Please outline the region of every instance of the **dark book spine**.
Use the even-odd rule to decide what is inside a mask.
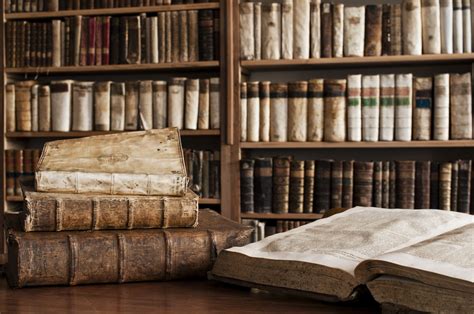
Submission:
[[[392,9],[390,4],[383,4],[382,11],[382,55],[391,55],[392,48],[391,45],[391,40],[392,36],[391,32],[392,28],[392,24],[391,13]]]
[[[125,15],[120,17],[119,36],[119,59],[119,64],[126,64],[127,62],[128,46],[128,19]]]
[[[220,14],[219,10],[214,10],[213,12],[214,16],[213,25],[213,41],[214,55],[214,59],[212,60],[220,60]]]
[[[417,161],[416,164],[415,194],[415,209],[430,209],[430,198],[431,176],[431,161]]]
[[[81,35],[80,56],[80,60],[79,65],[83,66],[87,65],[88,50],[88,46],[89,38],[88,40],[89,34],[89,17],[83,17],[82,20],[82,25],[80,29]]]
[[[96,52],[96,28],[97,26],[96,17],[90,17],[89,20],[88,39],[89,37],[88,44],[87,65],[95,65],[95,60],[96,60],[95,56]]]
[[[110,30],[111,24],[111,17],[106,15],[103,19],[102,32],[102,36],[103,40],[102,45],[102,64],[107,65],[111,64],[110,63],[110,48],[111,40],[110,36],[111,36]]]
[[[374,164],[374,168],[373,189],[373,199],[372,206],[378,207],[382,207],[382,196],[383,198],[382,187],[383,175],[382,162],[380,161],[375,161]]]
[[[389,170],[389,208],[396,208],[396,196],[397,198],[396,189],[396,182],[397,178],[396,165],[394,161],[390,161]]]
[[[305,170],[304,165],[305,167],[304,161],[299,161],[293,160],[290,164],[290,183],[289,206],[289,212],[294,213],[303,213],[304,205],[304,179]]]
[[[315,168],[315,193],[314,208],[316,213],[323,213],[330,208],[331,199],[330,195],[331,191],[331,161],[323,160],[319,161],[316,161]]]
[[[343,188],[343,161],[335,161],[332,163],[331,176],[331,204],[330,208],[342,208]]]
[[[305,161],[304,188],[304,199],[303,212],[306,213],[313,213],[314,189],[315,162],[312,160],[307,160],[308,161]]]
[[[141,38],[141,18],[138,16],[127,17],[128,22],[127,33],[126,38],[127,36],[127,50],[126,63],[131,64],[140,64],[141,60],[141,47],[142,43]]]
[[[120,60],[120,26],[121,19],[117,17],[112,17],[111,19],[110,34],[110,64],[119,64]]]
[[[410,209],[414,209],[415,205],[415,161],[396,161],[397,181],[397,187],[396,191],[397,195],[397,208]]]
[[[15,195],[21,195],[22,193],[20,182],[20,178],[24,173],[24,159],[23,150],[16,150],[14,151],[14,155],[15,161],[14,159],[15,167]]]
[[[439,199],[439,163],[437,162],[431,162],[430,171],[430,204],[429,208],[432,209],[438,209],[440,208]]]
[[[211,186],[210,189],[210,197],[213,198],[219,199],[220,197],[220,160],[219,151],[215,151],[214,154],[213,160],[211,161],[210,178],[210,182]],[[252,190],[253,188],[253,182],[252,184]]]
[[[5,152],[5,156],[6,162],[5,160],[6,168],[6,195],[10,196],[14,196],[15,194],[15,151],[13,150],[6,150]]]
[[[272,158],[257,158],[255,161],[254,183],[255,187],[254,201],[255,207],[255,212],[260,213],[272,213]]]
[[[332,26],[332,4],[328,3],[323,3],[321,11],[321,57],[328,58],[332,57],[332,49],[333,45],[332,40],[333,39],[332,32],[333,27]]]
[[[214,60],[214,40],[213,36],[214,32],[214,23],[213,10],[199,10],[198,14],[198,18],[199,46],[199,61],[210,61]]]
[[[452,169],[451,176],[452,174],[451,181],[451,200],[450,198],[451,203],[450,210],[453,211],[457,211],[458,188],[458,183],[459,175],[458,177],[459,167],[459,161],[456,161],[452,162]]]
[[[354,185],[353,206],[364,206],[368,207],[372,206],[373,183],[374,171],[374,162],[366,162],[354,161]]]
[[[458,179],[458,198],[457,211],[464,213],[469,213],[470,209],[471,193],[471,182],[472,164],[472,160],[459,160]]]
[[[380,56],[382,51],[382,5],[366,5],[366,21],[365,34],[365,47],[364,56]]]
[[[209,198],[209,189],[210,161],[210,156],[211,152],[209,151],[204,151],[203,154],[203,162],[202,185],[202,198]]]
[[[284,156],[274,158],[273,167],[273,209],[272,207],[274,213],[288,213],[289,209],[289,197],[290,175],[290,164],[291,158]]]
[[[343,181],[342,204],[342,208],[352,208],[353,206],[353,191],[354,179],[353,175],[354,171],[354,161],[344,161],[343,164]]]
[[[203,175],[203,151],[199,151],[197,150],[192,152],[193,174],[191,187],[194,192],[200,196],[202,195]]]

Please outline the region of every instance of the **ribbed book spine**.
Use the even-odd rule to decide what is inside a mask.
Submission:
[[[293,3],[294,10],[293,43],[294,44],[293,49],[294,59],[308,59],[310,55],[310,0],[294,0]]]
[[[260,100],[260,117],[259,134],[259,138],[261,142],[270,142],[270,86],[271,82],[267,81],[262,81],[264,82],[260,82],[259,92]]]
[[[362,78],[362,137],[363,141],[367,141],[372,142],[378,141],[379,137],[379,124],[380,106],[379,102],[380,90],[380,75],[363,75]]]
[[[452,169],[452,163],[448,162],[444,162],[440,164],[439,173],[439,208],[443,210],[451,210],[451,191]]]
[[[272,211],[275,213],[289,213],[289,200],[290,178],[290,168],[291,158],[284,156],[274,158],[273,163],[273,175],[272,182],[273,186],[272,205]]]
[[[323,213],[327,210],[330,209],[331,203],[331,161],[323,160],[317,160],[315,166],[315,176],[314,211],[317,213]]]
[[[428,208],[435,209],[439,209],[440,207],[440,192],[439,194],[440,189],[439,170],[440,166],[438,162],[431,162],[430,173],[430,207]]]
[[[153,90],[153,125],[155,129],[165,128],[167,125],[167,104],[168,100],[167,95],[167,81],[154,81],[152,86]]]
[[[333,57],[343,57],[344,33],[344,4],[339,3],[334,5],[333,9],[333,28],[332,32],[333,38]]]
[[[372,206],[377,207],[382,207],[382,201],[383,195],[382,186],[383,174],[382,170],[383,170],[382,162],[380,161],[375,161],[374,163],[374,167],[373,188],[373,195]]]
[[[343,190],[343,161],[333,161],[331,171],[331,203],[330,208],[342,208]]]
[[[259,140],[260,111],[259,84],[259,82],[248,82],[247,85],[247,141],[252,142],[258,142]]]
[[[395,74],[386,74],[380,76],[380,141],[393,141],[394,137],[395,111]]]
[[[374,169],[374,162],[366,162],[354,161],[354,176],[353,199],[353,206],[372,206],[373,185]]]
[[[449,140],[450,122],[450,74],[439,74],[434,76],[434,102],[433,137],[434,140]]]
[[[137,130],[137,108],[138,104],[137,102],[131,103],[129,99],[130,84],[111,82],[110,111],[110,129],[113,131],[133,130]],[[135,104],[135,107],[131,107],[129,106]],[[133,129],[131,129],[132,126],[136,127]],[[132,89],[135,91],[137,89]],[[132,117],[134,119],[132,122]],[[135,93],[138,95],[138,92]],[[125,94],[127,91],[127,95]]]
[[[288,88],[287,84],[283,83],[272,83],[270,86],[270,140],[273,142],[287,142],[288,124]]]
[[[15,86],[15,105],[16,127],[17,131],[32,131],[31,101],[31,92],[32,86],[36,83],[33,81],[24,81],[20,82],[17,82]]]
[[[471,184],[472,164],[472,160],[459,160],[458,179],[458,188],[457,211],[468,214],[470,210],[471,192]]]
[[[184,129],[195,130],[198,128],[198,122],[199,100],[199,79],[187,79],[186,84],[185,110],[185,116]]]
[[[289,206],[289,212],[294,213],[303,213],[304,205],[304,189],[305,165],[304,161],[292,160],[290,164],[290,183]]]
[[[272,213],[272,173],[273,165],[272,158],[257,158],[255,161],[254,183],[255,187],[254,191],[255,195],[254,196],[255,212],[260,213]]]
[[[426,141],[431,139],[431,128],[433,100],[432,96],[433,94],[432,81],[432,77],[418,77],[414,79],[414,95],[415,107],[413,111],[413,140],[424,140]]]
[[[315,160],[306,160],[304,164],[304,196],[303,213],[313,213],[314,196],[315,174]]]
[[[365,28],[365,6],[360,6],[356,7],[344,7],[344,56],[349,57],[360,57],[364,56]]]
[[[453,53],[453,0],[439,0],[440,8],[440,33],[441,49],[441,53],[446,54]]]
[[[472,139],[472,108],[471,73],[466,73],[462,74],[450,74],[450,97],[451,135],[451,139],[457,140],[466,139]]]
[[[110,107],[111,81],[104,81],[102,82],[96,82],[94,86],[94,129],[101,131],[110,131]]]
[[[353,206],[353,197],[354,175],[354,161],[344,161],[343,164],[343,180],[342,187],[343,185],[342,196],[342,207],[345,208],[352,208]]]
[[[308,119],[307,140],[312,142],[318,141],[318,142],[323,140],[324,130],[324,79],[311,79],[308,84]]]
[[[415,196],[415,209],[430,209],[430,204],[431,172],[431,161],[417,161],[416,163]]]
[[[326,58],[332,58],[332,45],[333,47],[332,38],[332,7],[331,3],[322,3],[321,6],[321,57]]]
[[[199,84],[200,84],[199,89],[199,100],[198,123],[198,129],[209,129],[209,121],[210,99],[210,83],[209,79],[200,79]]]
[[[307,139],[307,103],[308,81],[299,81],[297,82],[293,82],[288,84],[288,140],[294,142],[305,142]]]
[[[346,105],[346,94],[347,82],[344,78],[339,80],[324,80],[324,137],[325,141],[336,142],[341,142],[346,140],[346,121],[345,117]]]
[[[423,54],[437,54],[441,53],[441,39],[440,16],[440,11],[439,0],[423,0],[422,3],[421,13],[422,15],[422,38]]]
[[[281,56],[281,7],[279,3],[270,3],[272,4],[262,5],[262,59],[278,60]]]
[[[390,32],[391,36],[391,55],[402,55],[402,29],[401,4],[391,4],[391,10],[390,14],[391,22],[391,28]]]
[[[365,45],[364,56],[380,56],[382,52],[382,5],[366,5],[366,16],[365,41]]]
[[[38,112],[38,130],[44,132],[51,131],[51,95],[50,86],[43,85],[39,87]]]
[[[396,190],[397,196],[397,208],[411,209],[415,208],[415,161],[396,161],[397,180],[397,186]]]
[[[412,74],[397,74],[395,78],[396,82],[395,97],[395,140],[400,141],[411,141],[412,137],[412,81],[413,79]]]
[[[320,58],[321,54],[321,4],[320,0],[311,0],[310,7],[310,54],[311,58]]]
[[[281,31],[282,29],[282,59],[293,59],[293,25],[294,21],[293,18],[294,14],[293,7],[293,0],[283,0],[281,5],[282,19]]]
[[[241,2],[239,6],[240,6],[240,52],[242,60],[251,60],[255,59],[254,24],[254,4],[251,2]]]
[[[358,74],[353,75],[349,75],[347,81],[347,120],[348,140],[354,142],[360,142],[362,139],[362,109],[361,105],[362,101],[362,75]]]
[[[421,0],[405,0],[402,4],[402,18],[403,50],[403,54],[408,55],[422,55],[422,31],[421,8]]]
[[[255,161],[251,159],[245,159],[240,161],[240,183],[241,205],[241,212],[254,212],[254,171]]]
[[[247,140],[247,121],[248,111],[247,90],[247,83],[243,81],[240,85],[240,120],[241,132],[240,136],[241,142],[246,142]]]

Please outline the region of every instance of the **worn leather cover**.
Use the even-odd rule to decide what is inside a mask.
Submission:
[[[469,214],[470,203],[471,193],[471,183],[472,161],[470,160],[459,160],[458,177],[458,192],[457,207],[457,211]]]
[[[256,158],[255,161],[254,184],[255,201],[255,212],[260,213],[272,213],[272,176],[273,162],[272,158],[268,157],[264,157],[262,158]]]
[[[450,74],[450,96],[451,104],[450,102],[451,130],[451,139],[457,140],[464,139],[472,139],[472,96],[471,73],[465,73],[461,74]]]
[[[292,82],[288,84],[288,140],[294,142],[305,142],[307,139],[307,108],[308,100],[307,96],[308,88],[308,81],[299,81],[297,82]]]
[[[275,213],[288,213],[289,209],[289,200],[290,178],[290,169],[291,157],[287,156],[282,156],[274,158],[273,163],[273,173],[272,182],[273,186],[272,207],[272,211]]]
[[[324,133],[324,79],[311,79],[308,83],[308,91],[307,96],[308,100],[308,107],[307,112],[308,116],[307,123],[307,141],[322,141]]]
[[[270,86],[270,141],[275,142],[287,142],[288,116],[288,85],[285,83],[272,83]]]
[[[416,167],[415,190],[415,209],[427,209],[431,208],[430,205],[430,197],[431,165],[431,161],[416,161]]]
[[[304,166],[304,194],[303,213],[313,213],[314,196],[315,174],[315,160],[306,160]]]
[[[314,208],[314,212],[319,213],[323,213],[330,208],[331,196],[331,167],[332,161],[328,160],[317,160],[315,167],[315,177]]]
[[[332,165],[331,174],[331,182],[330,180],[331,188],[331,203],[330,208],[342,208],[343,188],[343,161],[333,161]]]
[[[373,188],[373,197],[372,206],[378,207],[382,207],[382,179],[383,175],[382,170],[382,162],[380,161],[374,161],[374,167]]]
[[[97,136],[85,138],[49,142],[45,146],[36,171],[36,190],[42,192],[84,193],[103,194],[161,195],[181,196],[185,193],[187,181],[179,132],[174,128],[166,129]]]
[[[396,186],[397,200],[397,208],[410,209],[415,209],[415,161],[396,161],[396,167],[397,177],[396,181],[397,187]]]
[[[346,95],[347,83],[346,79],[329,79],[324,81],[324,140],[331,142],[342,142],[346,140]]]
[[[94,97],[93,90],[94,82],[74,82],[72,86],[73,93],[72,116],[72,131],[92,131],[94,122],[93,119],[93,113]]]
[[[245,159],[240,161],[240,184],[241,212],[254,212],[254,171],[255,161],[252,159]]]
[[[103,81],[101,82],[96,82],[94,86],[94,129],[101,131],[110,131],[110,119],[111,121],[110,112],[110,99],[111,85],[111,81]]]
[[[343,164],[343,176],[342,181],[343,179],[342,192],[342,208],[352,208],[353,206],[353,199],[354,177],[354,161],[350,160],[352,161],[344,161]]]
[[[370,162],[355,161],[353,167],[354,184],[353,189],[353,206],[363,206],[368,207],[372,206],[373,185],[374,169],[374,162],[370,161]]]
[[[364,56],[380,56],[382,53],[382,5],[366,5],[366,21],[365,36],[365,47]]]
[[[54,232],[28,233],[11,231],[8,238],[9,254],[7,277],[10,287],[17,287],[50,285],[74,285],[96,283],[119,283],[139,281],[169,280],[193,277],[203,277],[212,266],[217,256],[223,249],[247,244],[252,230],[237,223],[227,220],[211,210],[203,210],[199,212],[200,220],[199,225],[195,228],[111,231],[77,232]]]
[[[414,103],[413,118],[413,140],[424,140],[426,141],[431,139],[432,120],[433,94],[433,82],[432,77],[415,77],[413,83]]]
[[[271,81],[262,81],[259,88],[260,104],[260,115],[259,134],[259,138],[261,142],[269,142],[270,140],[270,87]]]
[[[439,171],[439,209],[446,210],[451,210],[451,191],[452,169],[452,162],[444,162],[440,164]]]
[[[305,165],[305,161],[296,160],[292,160],[290,164],[290,183],[289,206],[289,213],[303,213],[304,205],[304,195]]]

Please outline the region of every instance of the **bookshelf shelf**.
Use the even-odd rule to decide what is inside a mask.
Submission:
[[[407,55],[397,56],[358,57],[329,58],[294,60],[265,60],[241,61],[242,70],[248,71],[291,70],[299,70],[319,68],[358,67],[376,66],[385,67],[408,65],[453,64],[468,63],[474,62],[474,53],[464,53],[462,54],[444,54],[412,56]]]
[[[171,71],[187,71],[210,70],[219,70],[219,61],[197,61],[195,62],[163,63],[153,64],[127,64],[109,65],[87,66],[75,66],[53,67],[42,67],[8,68],[4,69],[7,74],[68,74],[93,73],[126,73],[139,72],[164,71],[162,72]]]
[[[5,14],[5,20],[30,19],[43,19],[74,16],[79,15],[85,16],[98,15],[121,15],[130,14],[151,13],[167,11],[197,10],[212,9],[220,9],[220,2],[211,2],[209,3],[199,3],[191,4],[169,5],[148,6],[140,7],[114,8],[95,9],[73,10],[67,10],[50,12],[16,13],[11,13]]]
[[[8,138],[70,138],[92,136],[96,135],[113,134],[120,133],[123,131],[92,131],[82,132],[75,131],[71,132],[8,132],[4,135]],[[180,133],[183,136],[220,136],[220,130],[181,130]]]
[[[21,196],[7,196],[6,199],[8,202],[21,202],[23,201],[23,197]]]
[[[388,142],[342,142],[338,143],[324,142],[246,142],[241,143],[241,148],[244,149],[365,149],[375,148],[378,149],[403,148],[467,148],[471,147],[474,148],[474,140],[453,140],[449,141],[420,141],[402,142],[398,141]]]
[[[297,213],[279,214],[272,214],[250,213],[241,213],[241,218],[248,219],[270,219],[275,220],[273,219],[292,220],[313,220],[322,218],[324,216],[321,214],[301,214]]]
[[[202,205],[220,205],[221,203],[220,199],[205,198],[201,198],[200,200],[199,198],[199,204]],[[21,202],[23,201],[23,197],[21,196],[7,196],[6,200],[9,202]]]

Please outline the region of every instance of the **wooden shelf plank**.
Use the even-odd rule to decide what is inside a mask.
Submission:
[[[217,70],[219,67],[219,61],[197,61],[195,62],[163,63],[153,64],[128,64],[108,65],[86,66],[75,66],[53,67],[44,67],[6,68],[5,71],[8,74],[69,74],[92,73],[122,73],[160,71],[164,72],[169,71],[175,71],[188,70],[192,71],[203,70]]]
[[[70,138],[92,136],[97,135],[114,134],[124,132],[122,131],[93,131],[87,132],[74,131],[70,132],[8,132],[4,135],[8,138]],[[220,130],[181,130],[180,132],[181,136],[220,136]]]
[[[204,198],[200,198],[199,200],[199,204],[202,205],[219,205],[221,204],[221,200],[220,199]]]
[[[418,65],[439,64],[474,63],[474,53],[466,53],[464,54],[437,54],[414,56],[405,55],[403,56],[387,56],[365,57],[322,58],[318,59],[290,60],[265,60],[241,61],[242,68],[248,71],[263,70],[295,70],[321,68],[351,67],[383,66],[385,67],[414,64]]]
[[[387,142],[340,142],[336,143],[328,142],[252,142],[245,142],[241,143],[241,148],[244,149],[364,149],[374,148],[379,149],[402,148],[450,148],[461,147],[466,148],[470,147],[474,148],[474,140],[451,140],[449,141],[417,141],[403,142],[399,141]]]
[[[50,12],[19,13],[13,13],[5,14],[6,20],[25,19],[41,19],[65,17],[80,15],[84,16],[99,15],[120,15],[131,14],[150,13],[168,11],[196,10],[211,9],[220,9],[220,2],[211,2],[209,3],[198,3],[192,4],[170,5],[148,6],[138,7],[93,9],[75,10],[70,10]]]
[[[6,199],[7,201],[12,202],[21,202],[23,201],[23,197],[21,196],[7,196]]]
[[[323,214],[299,214],[295,213],[279,214],[272,214],[250,213],[241,213],[241,218],[248,219],[279,219],[286,220],[284,219],[299,220],[314,220],[319,219],[323,217]]]

